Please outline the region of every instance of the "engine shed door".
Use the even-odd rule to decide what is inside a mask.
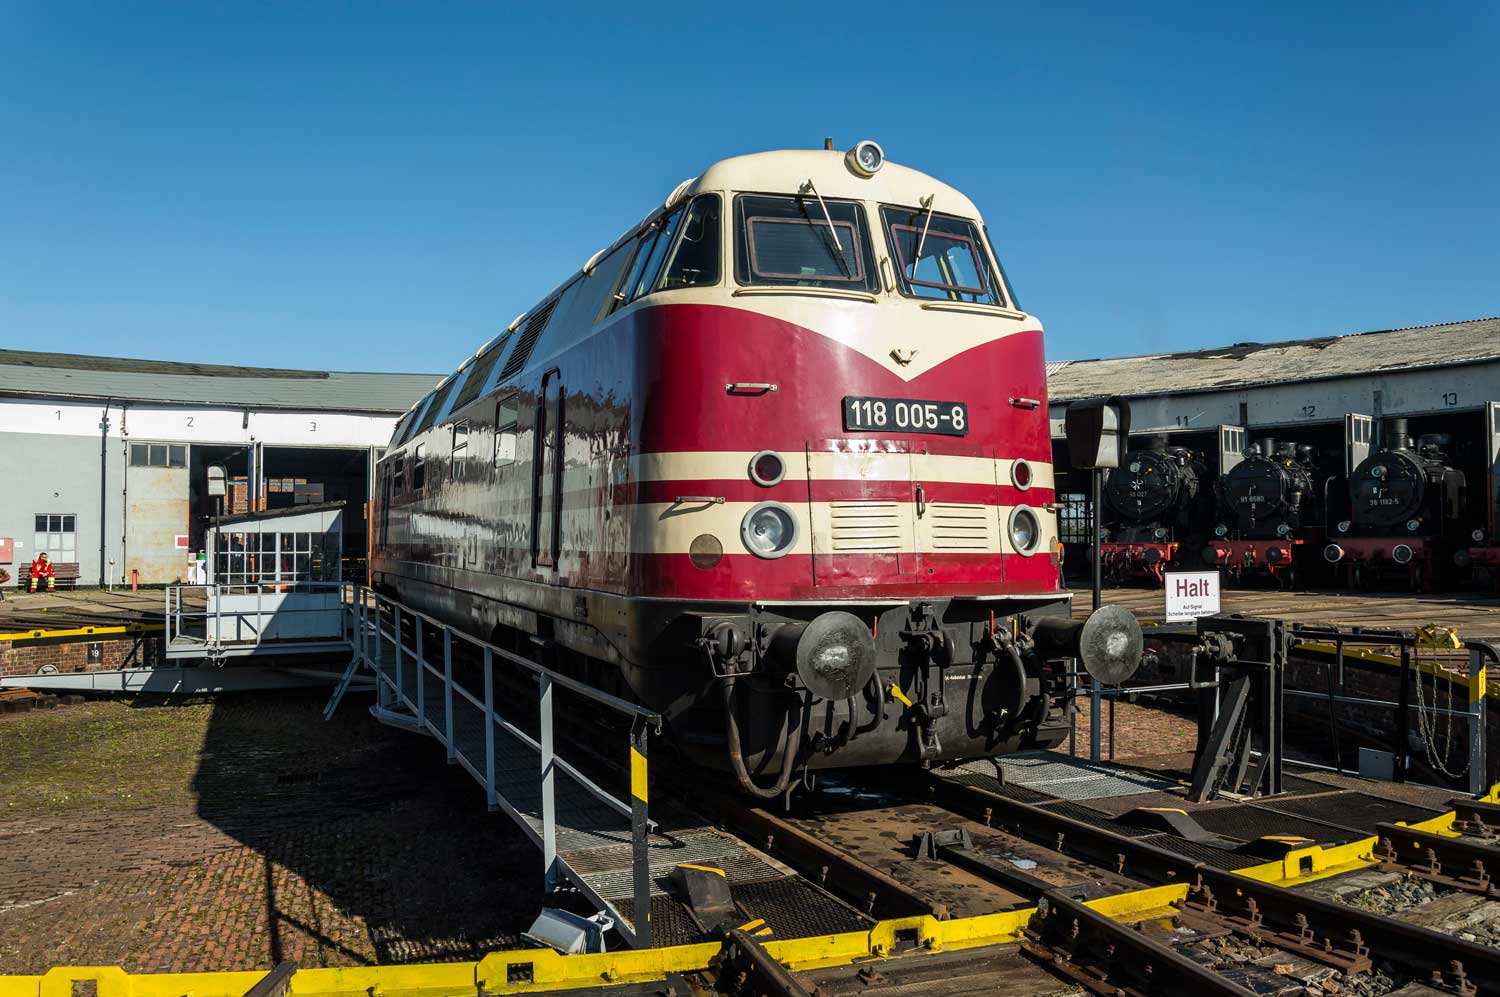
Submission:
[[[1351,479],[1354,471],[1371,453],[1374,429],[1374,420],[1371,416],[1348,412],[1345,416],[1345,478]]]
[[[1488,497],[1487,524],[1492,543],[1500,523],[1500,402],[1487,402],[1486,407],[1486,440]]]
[[[1246,448],[1246,430],[1239,426],[1220,424],[1218,428],[1218,475],[1225,475],[1241,462]]]

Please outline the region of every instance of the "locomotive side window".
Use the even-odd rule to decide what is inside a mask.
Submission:
[[[419,444],[415,447],[411,477],[411,487],[414,492],[422,492],[425,486],[425,444]]]
[[[512,464],[516,461],[519,418],[518,394],[512,393],[497,402],[496,417],[494,463],[497,468]]]
[[[632,280],[622,291],[627,292],[625,302],[634,301],[653,287],[668,249],[674,240],[683,211],[679,209],[653,227],[649,244],[644,235],[639,245],[637,261],[632,268]]]
[[[688,207],[675,245],[672,250],[660,279],[655,285],[655,290],[669,290],[685,287],[717,284],[720,278],[720,198],[716,193],[697,196]]]
[[[450,408],[455,413],[478,397],[485,386],[514,333],[508,332],[499,338],[495,344],[475,361]]]
[[[1006,271],[1001,256],[995,248],[987,226],[983,225],[985,240],[989,246],[991,256],[999,270],[1001,281],[1003,285],[1003,293],[1008,293],[1011,305],[1015,310],[1024,311],[1018,300],[1015,288]]]
[[[924,208],[913,209],[884,206],[881,210],[889,241],[895,252],[901,290],[906,296],[1002,305],[1004,301],[981,247],[981,237],[975,226],[967,220],[941,215]]]
[[[736,280],[743,285],[826,287],[874,292],[880,289],[863,212],[858,204],[808,196],[790,197],[743,195],[736,198]]]
[[[468,421],[459,421],[452,426],[451,465],[451,477],[455,480],[461,480],[465,477],[469,428]]]

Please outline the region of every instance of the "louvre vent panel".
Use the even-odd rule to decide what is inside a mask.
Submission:
[[[925,515],[929,522],[931,549],[935,551],[985,551],[994,549],[997,540],[993,522],[994,510],[982,504],[967,504],[934,502],[928,504]]]
[[[834,502],[830,504],[831,536],[831,550],[836,553],[899,551],[902,546],[902,507],[898,502]]]
[[[500,380],[505,381],[522,371],[525,367],[535,346],[550,317],[556,304],[556,297],[528,317],[521,335],[502,369]]]

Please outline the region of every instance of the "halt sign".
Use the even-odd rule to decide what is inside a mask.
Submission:
[[[1214,615],[1220,612],[1220,574],[1216,571],[1168,572],[1164,573],[1165,587],[1165,618],[1167,622],[1191,622],[1200,617]]]

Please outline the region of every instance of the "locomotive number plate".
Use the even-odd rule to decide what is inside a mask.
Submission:
[[[846,431],[907,432],[965,436],[969,428],[967,405],[962,402],[846,396],[843,400],[843,423]]]

